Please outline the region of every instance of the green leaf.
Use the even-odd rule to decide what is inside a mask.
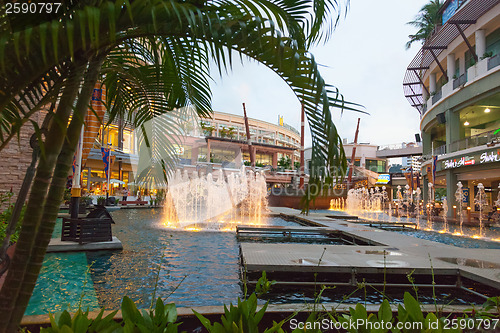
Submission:
[[[409,318],[410,318],[414,321],[419,322],[423,322],[424,318],[421,310],[420,305],[410,293],[406,292],[404,294],[404,302],[405,308],[408,313]]]

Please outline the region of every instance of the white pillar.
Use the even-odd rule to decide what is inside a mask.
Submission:
[[[454,76],[456,71],[455,62],[455,54],[453,53],[451,53],[447,55],[447,69],[448,81],[451,82],[452,82]]]
[[[463,55],[463,56],[459,58],[459,75],[461,75],[465,73],[466,72],[465,59],[465,55]]]
[[[475,32],[476,52],[476,53],[479,59],[483,56],[486,51],[486,43],[485,30],[478,30]]]
[[[430,93],[436,92],[436,73],[431,73],[429,77],[429,89]]]

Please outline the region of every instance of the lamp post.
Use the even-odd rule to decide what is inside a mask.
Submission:
[[[75,158],[75,168],[72,182],[71,195],[71,218],[78,218],[81,193],[81,186],[80,182],[81,174],[81,167],[82,159],[83,145],[84,127],[82,126],[80,137]]]

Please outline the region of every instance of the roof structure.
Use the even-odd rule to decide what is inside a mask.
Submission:
[[[464,31],[479,18],[496,5],[500,3],[500,0],[469,0],[458,9],[457,11],[444,25],[437,27],[432,37],[426,41],[407,68],[403,81],[403,88],[405,96],[408,100],[411,106],[415,107],[421,115],[425,112],[424,106],[425,102],[422,93],[424,88],[429,96],[429,92],[423,82],[424,75],[434,60],[438,65],[441,72],[445,75],[445,70],[437,60],[439,55],[444,51],[453,40],[461,36],[471,50],[472,48],[465,36]],[[476,57],[475,53],[471,52]]]

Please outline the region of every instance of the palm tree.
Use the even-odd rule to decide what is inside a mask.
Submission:
[[[406,23],[413,26],[418,29],[416,33],[408,36],[410,40],[405,44],[406,49],[409,49],[413,43],[417,42],[424,43],[431,35],[438,24],[440,24],[441,18],[439,11],[443,5],[444,1],[440,0],[431,0],[430,2],[422,7],[417,15],[413,21]]]
[[[67,1],[57,14],[0,16],[0,151],[26,123],[32,122],[41,140],[41,154],[31,189],[16,251],[0,295],[0,332],[14,331],[22,318],[35,284],[52,233],[83,120],[95,82],[102,78],[108,88],[108,109],[111,120],[117,115],[134,122],[139,129],[148,120],[179,107],[193,105],[200,115],[210,112],[211,98],[208,82],[208,62],[213,58],[221,71],[231,67],[233,51],[265,64],[285,80],[304,105],[313,137],[313,164],[319,171],[311,175],[310,183],[332,182],[336,168],[345,168],[346,162],[340,138],[331,119],[330,108],[356,109],[356,105],[345,102],[337,90],[323,81],[313,57],[307,51],[308,47],[328,37],[335,23],[330,20],[331,13],[339,13],[337,0],[267,1],[165,1],[161,0],[123,1],[75,1]],[[54,100],[58,103],[47,131],[43,133],[32,120],[32,115]],[[164,158],[162,166],[167,172],[172,166],[170,160]]]

